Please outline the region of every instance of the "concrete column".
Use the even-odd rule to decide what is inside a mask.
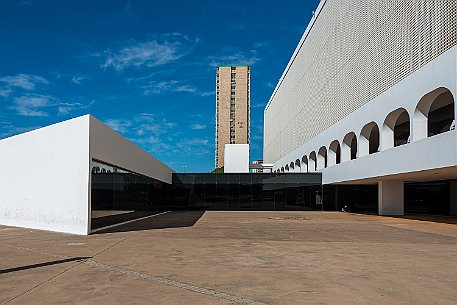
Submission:
[[[451,182],[450,180],[450,215],[457,216],[457,182],[456,180],[452,180]]]
[[[378,181],[378,211],[379,215],[390,216],[404,215],[404,181]]]
[[[337,157],[337,156],[336,152],[331,149],[330,148],[328,152],[328,156],[327,159],[328,157],[327,163],[328,167],[335,165],[336,165]]]

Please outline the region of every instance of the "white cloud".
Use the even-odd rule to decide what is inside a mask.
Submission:
[[[178,86],[175,90],[177,92],[185,92],[194,93],[198,90],[196,88],[189,85],[180,85],[182,86]]]
[[[143,94],[146,95],[160,94],[168,92],[177,92],[188,93],[199,94],[197,88],[181,81],[176,80],[160,81],[153,81],[147,81],[149,82],[139,84],[139,87],[143,89]]]
[[[210,67],[214,67],[222,65],[247,65],[251,66],[258,62],[261,59],[257,55],[257,50],[251,50],[248,52],[237,52],[232,54],[220,56],[215,56],[209,57],[210,61]]]
[[[2,82],[6,84],[11,87],[17,87],[25,90],[30,91],[35,89],[37,85],[45,85],[49,83],[44,77],[40,76],[24,74],[17,74],[19,75],[12,76],[8,76],[0,77],[0,82]]]
[[[215,91],[214,90],[212,91],[208,91],[200,93],[200,94],[202,97],[213,96],[215,95]]]
[[[262,108],[266,107],[266,105],[262,103],[257,103],[259,104],[255,104],[251,105],[251,108],[261,108],[264,107]]]
[[[175,144],[176,147],[175,151],[180,153],[181,155],[192,156],[196,155],[197,156],[207,155],[212,153],[212,145],[208,139],[202,138],[192,138],[188,139],[185,139]]]
[[[196,123],[194,124],[193,124],[189,127],[193,130],[201,130],[206,129],[207,126],[203,124],[200,124]]]
[[[160,94],[164,92],[173,91],[175,91],[180,82],[175,80],[171,80],[169,81],[150,81],[146,84],[140,85],[141,88],[144,89],[144,95]]]
[[[47,96],[39,95],[28,95],[14,98],[14,104],[11,108],[17,111],[18,115],[27,116],[39,117],[48,116],[47,112],[43,111],[43,108],[49,107],[52,102],[51,97]]]
[[[127,68],[133,67],[137,68],[144,67],[151,68],[169,63],[175,61],[191,52],[194,46],[198,43],[198,39],[192,39],[187,36],[180,33],[170,33],[172,34],[152,35],[151,34],[148,40],[139,42],[134,40],[126,42],[124,47],[116,51],[106,50],[103,55],[105,58],[105,62],[100,66],[105,69],[111,67],[118,71],[121,71]]]
[[[93,99],[90,103],[86,104],[79,102],[65,102],[59,103],[58,110],[58,115],[68,115],[72,113],[73,111],[77,110],[86,109],[92,106],[95,102]]]
[[[116,131],[120,133],[128,133],[129,129],[129,128],[132,124],[133,123],[129,120],[121,119],[107,119],[109,120],[105,120],[105,124],[107,125]]]
[[[19,134],[23,133],[40,128],[41,126],[21,127],[16,127],[11,124],[13,123],[6,123],[8,124],[4,124],[1,129],[5,130],[1,133],[0,134],[0,138],[4,138]]]
[[[9,97],[10,93],[11,95],[12,90],[10,89],[4,88],[0,88],[0,97],[5,98]]]
[[[74,76],[71,81],[76,84],[80,85],[82,81],[86,79],[85,77],[81,76]]]

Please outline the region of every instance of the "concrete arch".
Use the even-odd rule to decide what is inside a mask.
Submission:
[[[284,173],[285,171],[284,167],[281,167],[281,173]]]
[[[324,146],[322,146],[319,150],[317,156],[317,170],[319,170],[327,167],[327,148]]]
[[[359,139],[359,144],[358,153],[359,157],[360,157],[375,153],[379,151],[380,139],[380,134],[378,126],[375,122],[370,122],[363,127],[360,134]]]
[[[357,137],[355,133],[353,132],[349,132],[351,133],[346,134],[343,140],[341,154],[341,162],[346,162],[357,158]]]
[[[316,152],[314,151],[312,151],[309,156],[308,163],[308,172],[316,172],[317,170],[317,159]]]
[[[295,166],[294,162],[291,162],[289,165],[290,172],[295,172]]]
[[[334,140],[329,146],[328,154],[327,159],[327,165],[330,166],[332,166],[341,163],[341,150],[340,145],[338,140]]]
[[[301,163],[299,159],[296,159],[295,164],[295,172],[300,173],[301,171]]]
[[[306,155],[302,157],[301,162],[302,163],[301,167],[301,171],[305,173],[307,173],[309,171],[308,168],[308,158]]]
[[[289,172],[290,170],[289,169],[289,165],[288,164],[284,167],[285,171],[285,172]]]
[[[454,97],[448,88],[440,87],[424,95],[418,103],[413,116],[413,141],[417,141],[432,136],[448,131],[455,127],[455,110]]]
[[[409,143],[410,135],[410,118],[409,114],[406,109],[400,108],[395,110],[388,114],[385,120],[382,128],[381,137],[381,150],[385,150],[391,148],[403,145]]]

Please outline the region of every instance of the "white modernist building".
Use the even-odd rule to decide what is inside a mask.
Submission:
[[[355,0],[351,1],[322,0],[271,97],[264,112],[265,121],[264,160],[268,163],[274,163],[274,172],[323,172],[323,184],[378,184],[378,212],[385,215],[400,215],[404,213],[404,183],[418,181],[457,180],[457,136],[455,128],[456,107],[454,103],[457,91],[457,1],[408,0],[382,1]],[[457,183],[450,181],[451,214],[457,213]]]
[[[126,139],[91,115],[87,115],[8,138],[0,140],[0,167],[5,174],[0,176],[1,193],[0,208],[0,224],[86,235],[91,232],[91,174],[94,161],[101,161],[107,164],[112,164],[147,177],[170,184],[172,180],[172,170],[140,148]]]

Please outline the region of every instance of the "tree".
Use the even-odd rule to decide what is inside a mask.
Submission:
[[[215,168],[211,173],[217,174],[221,174],[224,173],[224,167],[220,167],[222,168]]]

